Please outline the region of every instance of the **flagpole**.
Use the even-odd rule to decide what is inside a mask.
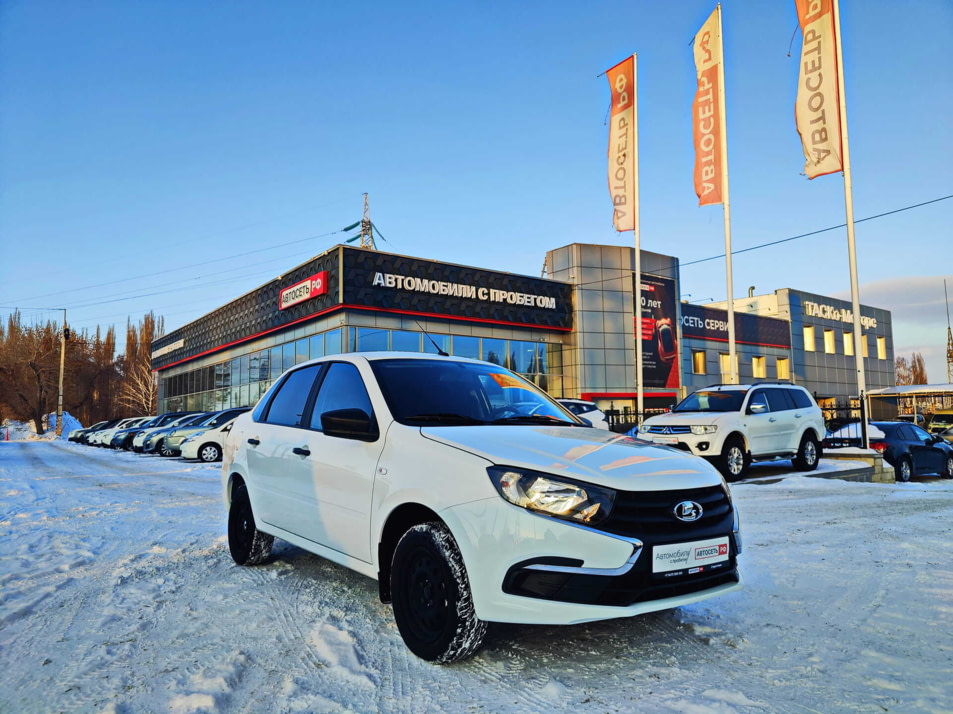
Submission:
[[[857,375],[858,394],[862,420],[861,435],[863,448],[868,448],[868,415],[865,407],[866,389],[862,326],[859,292],[852,194],[852,178],[850,162],[844,72],[842,50],[839,5],[838,0],[832,0],[838,83],[838,96],[841,134],[842,140],[842,158],[845,198],[847,236],[850,270],[851,298],[852,298],[854,351]]]
[[[642,424],[644,412],[644,363],[642,337],[642,299],[640,229],[640,218],[638,168],[638,146],[637,53],[633,53],[633,117],[634,149],[632,153],[635,204],[633,216],[633,234],[635,250],[635,313],[637,317],[636,334],[636,366],[637,380],[636,384],[637,400],[637,408],[636,421],[638,425]]]
[[[733,297],[733,287],[730,212],[727,139],[727,116],[725,94],[725,84],[723,38],[721,4],[716,5],[721,60],[718,65],[719,103],[722,111],[720,133],[722,177],[722,190],[725,242],[727,297],[727,322],[729,349],[729,384],[739,384],[738,366],[736,350],[735,327]]]

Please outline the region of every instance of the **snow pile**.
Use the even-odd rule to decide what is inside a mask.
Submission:
[[[63,421],[62,438],[66,439],[71,431],[83,428],[82,423],[68,412],[63,412]],[[49,431],[55,433],[57,421],[57,414],[54,412],[46,416],[49,424]]]
[[[0,441],[18,441],[37,438],[36,429],[33,421],[25,422],[5,419],[0,427]]]

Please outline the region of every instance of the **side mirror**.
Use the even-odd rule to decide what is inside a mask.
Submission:
[[[748,410],[748,414],[760,414],[765,413],[769,410],[766,405],[761,403],[754,403],[749,405]]]
[[[592,427],[593,423],[587,418],[581,416],[577,416],[578,419],[583,422],[588,426]]]
[[[325,412],[321,416],[322,432],[328,436],[365,441],[369,442],[376,441],[379,436],[376,424],[367,413],[360,409],[342,409]]]

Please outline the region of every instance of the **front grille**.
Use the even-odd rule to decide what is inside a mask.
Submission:
[[[676,425],[666,426],[654,425],[647,428],[647,433],[660,434],[686,434],[691,432],[691,427],[686,425]]]
[[[632,492],[628,491],[617,491],[613,508],[607,520],[599,524],[598,529],[614,534],[646,540],[659,544],[687,540],[697,540],[709,537],[713,534],[723,534],[732,530],[733,516],[728,496],[723,487],[719,485],[694,489]],[[695,522],[683,522],[675,517],[674,506],[683,501],[694,501],[702,507],[704,514]]]

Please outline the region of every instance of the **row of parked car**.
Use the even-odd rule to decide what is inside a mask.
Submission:
[[[166,457],[180,456],[186,459],[196,459],[208,463],[221,460],[224,442],[235,418],[250,408],[232,408],[214,412],[172,412],[161,415],[105,420],[86,428],[71,431],[68,436],[69,441],[95,446],[145,453],[156,453]]]

